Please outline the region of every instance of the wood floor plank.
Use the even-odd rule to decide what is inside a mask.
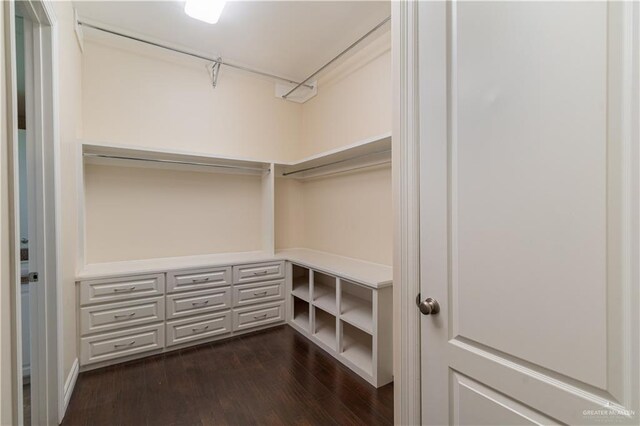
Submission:
[[[393,385],[376,389],[325,352],[288,326],[282,326],[231,339],[206,344],[102,369],[80,374],[63,425],[262,425],[389,425],[393,423]]]

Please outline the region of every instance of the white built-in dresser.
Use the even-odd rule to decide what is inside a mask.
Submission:
[[[257,252],[122,262],[88,265],[78,276],[78,301],[80,364],[82,370],[88,370],[287,323],[376,387],[392,382],[392,274],[391,267],[307,249],[291,249],[271,255]]]

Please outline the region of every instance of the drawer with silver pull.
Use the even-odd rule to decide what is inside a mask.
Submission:
[[[193,341],[199,340],[231,332],[231,313],[228,309],[227,311],[218,312],[179,320],[168,321],[166,325],[166,345],[171,346]]]
[[[214,311],[231,307],[231,291],[230,287],[222,287],[208,290],[196,291],[185,293],[167,295],[167,319],[184,317],[191,315]]]
[[[277,280],[265,282],[235,285],[233,289],[233,293],[234,307],[239,307],[253,304],[284,299],[284,280]]]
[[[85,365],[119,358],[140,353],[157,350],[163,348],[165,339],[164,335],[165,331],[164,323],[158,324],[120,331],[101,334],[82,338],[80,344],[80,357],[81,365]]]
[[[282,278],[284,278],[284,262],[278,261],[279,262],[274,262],[254,264],[233,266],[234,283],[244,283],[268,280]]]
[[[224,267],[220,268],[213,268],[183,271],[175,271],[167,273],[167,293],[191,290],[197,290],[230,285],[232,280],[231,267]]]
[[[143,299],[107,304],[97,305],[84,307],[80,309],[80,322],[82,335],[99,332],[107,331],[164,320],[165,316],[165,312],[164,297],[157,297],[153,298]]]
[[[270,324],[284,320],[284,301],[276,303],[268,304],[242,309],[234,310],[233,330],[238,331]]]
[[[112,302],[134,298],[155,296],[164,294],[165,284],[165,278],[164,274],[151,274],[146,275],[90,280],[80,282],[80,301],[81,305],[85,305],[97,303]]]

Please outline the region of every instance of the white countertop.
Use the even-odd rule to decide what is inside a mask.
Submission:
[[[172,270],[224,266],[231,266],[239,264],[266,262],[276,260],[285,260],[358,282],[374,288],[380,288],[392,285],[393,273],[392,267],[384,265],[315,250],[300,248],[283,250],[276,252],[275,256],[261,251],[175,257],[88,264],[77,275],[78,280],[96,279],[122,275],[131,275],[162,272]]]
[[[108,277],[118,275],[140,274],[173,270],[221,266],[228,266],[236,264],[260,262],[265,261],[274,260],[274,256],[264,252],[258,251],[252,252],[244,252],[189,256],[159,258],[139,260],[110,262],[89,264],[79,271],[77,278],[79,280]]]
[[[393,275],[393,271],[392,267],[385,265],[337,255],[325,252],[301,248],[299,249],[289,249],[278,251],[276,257],[331,274],[340,276],[347,279],[353,280],[374,288],[380,288],[392,285]]]

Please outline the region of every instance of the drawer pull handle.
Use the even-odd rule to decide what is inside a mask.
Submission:
[[[197,279],[192,279],[192,282],[195,283],[203,283],[209,281],[209,280],[208,276],[207,278]]]
[[[209,302],[209,300],[205,300],[207,301],[199,302],[192,302],[192,306],[203,306],[208,304]]]
[[[125,344],[114,344],[114,348],[124,347],[131,346],[134,344],[135,344],[135,340],[134,340],[130,342]]]
[[[198,328],[192,328],[193,332],[195,333],[204,331],[208,329],[209,327],[207,324],[206,326]]]
[[[129,318],[135,316],[135,314],[137,313],[133,312],[128,314],[114,315],[114,318],[118,319],[119,318]]]
[[[264,314],[260,315],[254,316],[254,319],[263,319],[267,317],[267,314]]]
[[[135,286],[131,287],[122,289],[118,288],[113,289],[113,292],[131,292],[135,290],[137,288]]]
[[[262,296],[267,295],[267,291],[261,291],[263,292],[258,292],[254,293],[254,296]]]
[[[262,270],[264,271],[257,271],[252,274],[256,276],[262,275],[265,275],[269,272],[266,270]]]

